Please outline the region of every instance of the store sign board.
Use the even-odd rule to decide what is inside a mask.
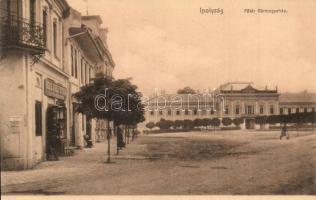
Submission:
[[[49,79],[45,79],[45,85],[44,92],[47,96],[62,100],[65,100],[67,95],[67,89],[64,87],[55,83],[54,81]]]

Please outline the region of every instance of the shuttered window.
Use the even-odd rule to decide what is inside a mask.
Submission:
[[[42,136],[42,103],[40,101],[36,101],[35,104],[35,132],[36,136]]]

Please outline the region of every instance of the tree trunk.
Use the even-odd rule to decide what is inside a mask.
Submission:
[[[128,139],[127,143],[129,144],[130,140],[130,131],[129,126],[127,126],[128,136],[127,134]]]
[[[125,143],[128,144],[127,141],[127,126],[125,124],[124,128],[125,132],[124,130]]]
[[[115,124],[114,129],[116,133],[117,145],[117,155],[119,155],[119,142],[118,129],[117,131],[118,128]]]
[[[110,124],[108,119],[107,122],[107,139],[108,143],[107,156],[107,163],[110,163],[110,137],[111,139],[110,134]]]

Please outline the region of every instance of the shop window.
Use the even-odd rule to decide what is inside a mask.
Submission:
[[[36,136],[42,136],[42,103],[40,101],[36,101],[35,104],[35,132]]]

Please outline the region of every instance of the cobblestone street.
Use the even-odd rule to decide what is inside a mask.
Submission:
[[[298,136],[293,132],[290,140],[278,140],[279,132],[251,132],[231,131],[215,133],[211,132],[180,133],[149,135],[141,136],[130,144],[118,155],[112,155],[113,163],[109,164],[103,163],[106,159],[106,143],[98,143],[94,148],[77,151],[73,157],[65,157],[57,161],[43,162],[31,170],[1,172],[1,190],[3,194],[71,194],[76,195],[81,194],[128,195],[161,194],[290,194],[315,194],[315,184],[316,174],[315,170],[316,140],[316,134],[302,133]],[[112,154],[115,154],[115,139],[112,139]]]

